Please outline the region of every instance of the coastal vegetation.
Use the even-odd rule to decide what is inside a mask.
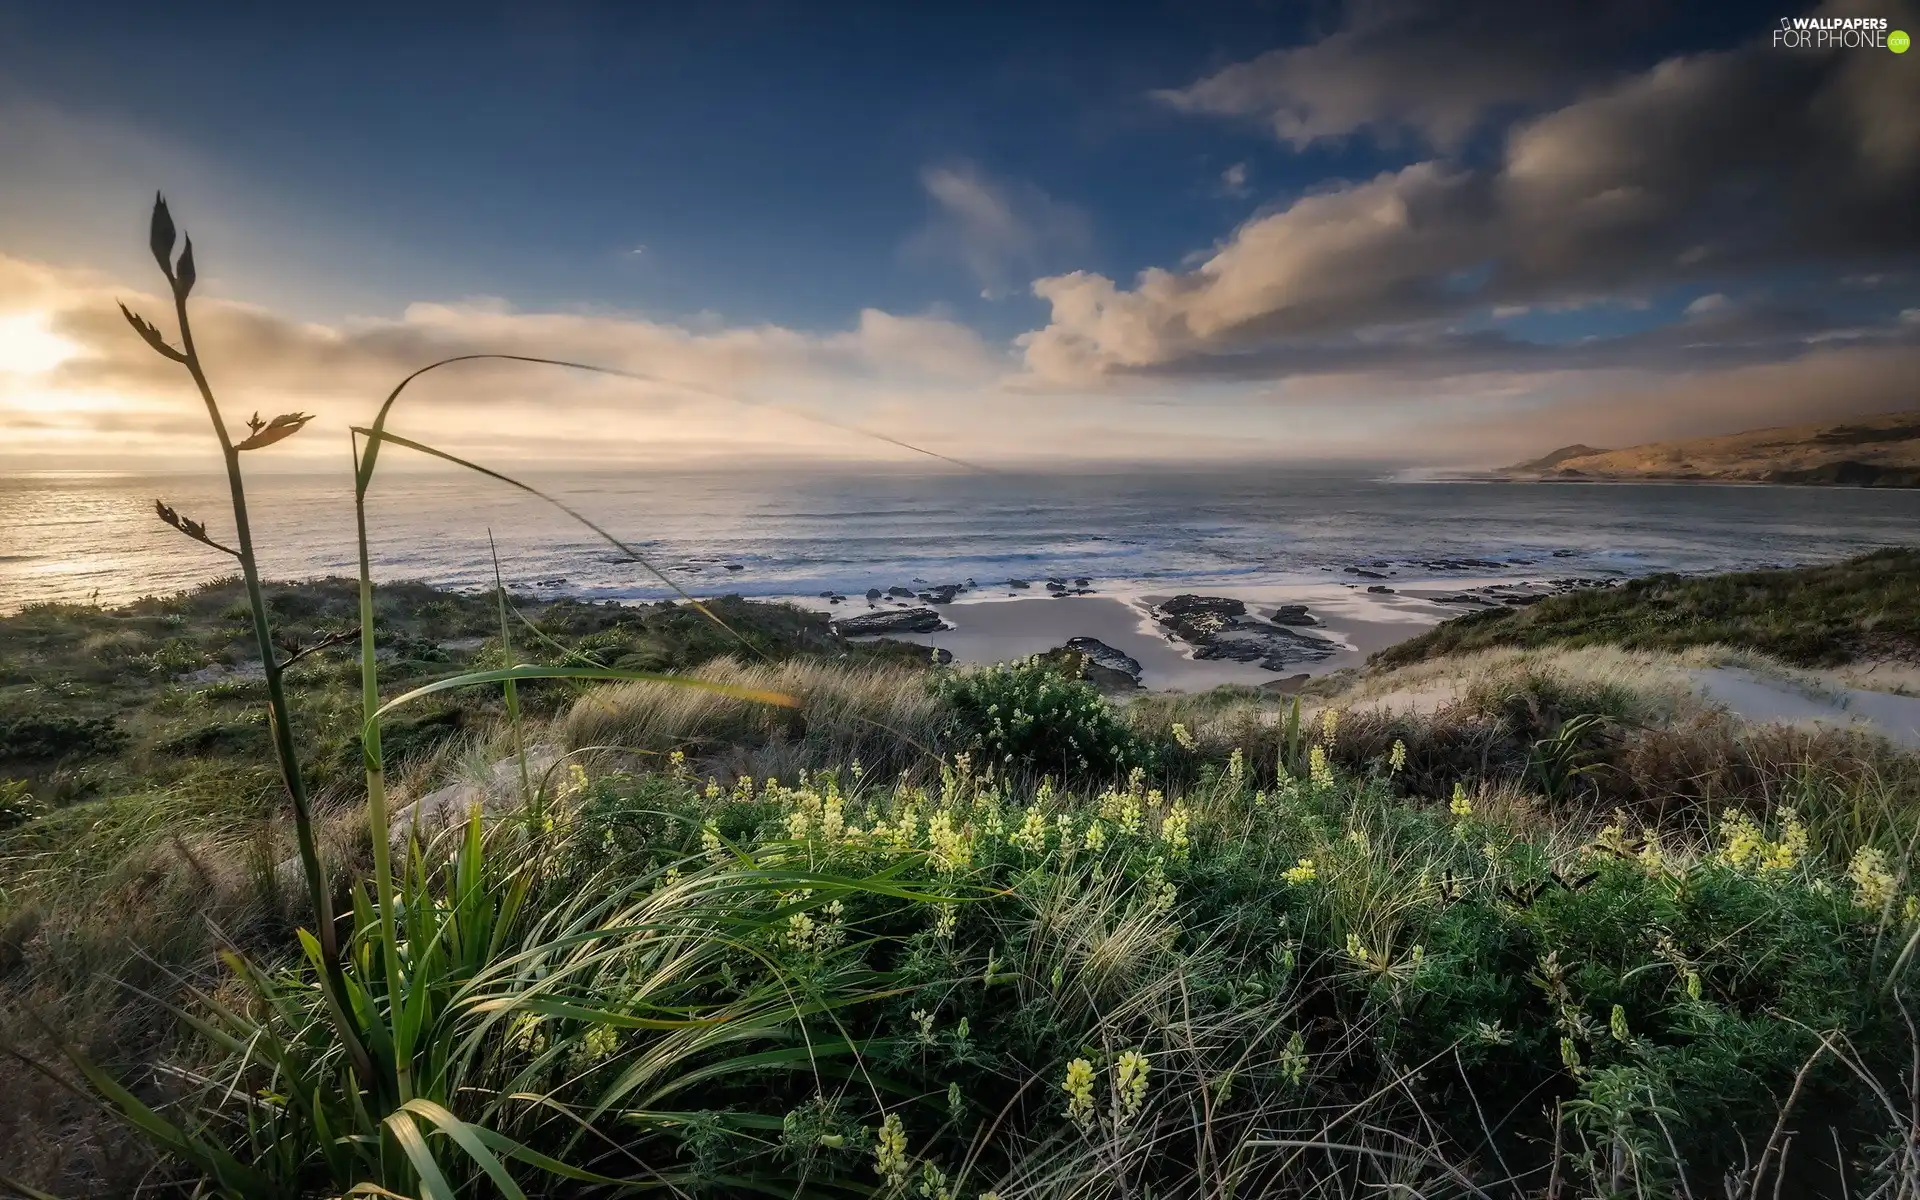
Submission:
[[[1542,599],[1525,607],[1492,609],[1451,621],[1378,653],[1372,662],[1388,667],[1494,647],[1614,645],[1630,649],[1673,650],[1710,646],[1752,650],[1798,667],[1833,667],[1864,660],[1920,661],[1920,550],[1893,547],[1830,565],[1688,577],[1666,574],[1643,577],[1612,589],[1580,591]]]
[[[954,1200],[994,1197],[1913,1195],[1920,1193],[1920,1036],[1909,1017],[1920,937],[1920,761],[1863,734],[1755,727],[1648,680],[1653,657],[1714,641],[1809,663],[1910,647],[1913,555],[1875,555],[1798,580],[1659,580],[1444,626],[1421,651],[1298,699],[1247,690],[1109,699],[1070,652],[984,668],[945,668],[919,647],[848,643],[799,610],[730,599],[625,607],[373,584],[364,531],[359,579],[270,586],[252,569],[239,454],[298,432],[298,413],[229,443],[186,332],[192,268],[158,207],[154,251],[174,288],[182,348],[130,314],[143,337],[194,375],[227,450],[239,545],[162,505],[161,519],[242,567],[241,579],[118,609],[43,605],[0,621],[0,1186],[24,1195],[381,1196],[849,1195]],[[449,457],[384,430],[397,391],[361,436],[356,485],[363,504],[383,445]],[[1424,706],[1366,704],[1370,683],[1446,678],[1459,686]],[[1472,642],[1509,626],[1540,635]]]

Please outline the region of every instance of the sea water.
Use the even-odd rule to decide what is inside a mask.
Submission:
[[[1920,491],[1665,484],[1519,484],[1409,479],[1383,468],[1267,467],[939,474],[898,469],[534,472],[527,477],[607,528],[681,588],[696,595],[803,596],[950,583],[1089,578],[1094,588],[1167,591],[1329,580],[1389,564],[1397,581],[1454,576],[1625,577],[1660,571],[1702,572],[1827,561],[1920,538]],[[231,517],[224,478],[51,472],[0,477],[0,613],[43,601],[113,602],[183,589],[233,571],[230,558],[186,539],[154,518],[153,501],[160,498],[230,541]],[[492,585],[491,534],[508,584],[537,594],[646,600],[673,594],[656,574],[537,499],[465,473],[391,472],[376,481],[369,512],[376,576],[467,590]],[[274,580],[352,573],[356,560],[350,476],[262,474],[249,484],[262,572]]]

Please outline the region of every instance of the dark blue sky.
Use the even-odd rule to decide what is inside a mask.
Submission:
[[[348,232],[345,262],[401,256],[405,279],[326,280],[349,297],[492,294],[531,308],[593,302],[666,314],[717,313],[732,321],[836,328],[863,305],[914,312],[939,304],[1002,336],[1039,323],[1045,307],[1030,298],[988,303],[960,263],[909,246],[931,211],[922,170],[968,163],[986,179],[1030,185],[1085,217],[1084,240],[1019,265],[1037,272],[1081,267],[1121,279],[1207,248],[1250,214],[1333,178],[1360,178],[1420,157],[1420,146],[1353,138],[1291,151],[1254,120],[1216,121],[1174,111],[1150,96],[1274,47],[1307,41],[1340,25],[1336,5],[1203,2],[1063,5],[479,3],[425,11],[410,5],[25,4],[0,15],[0,79],[11,94],[167,138],[244,181],[297,239],[306,222],[328,240]],[[1589,47],[1594,60],[1633,66],[1703,45],[1734,42],[1770,22],[1758,10],[1648,4]],[[190,159],[178,176],[152,181],[177,194],[199,187]],[[1221,173],[1245,162],[1246,184],[1228,190]],[[88,248],[99,230],[67,228],[64,237]]]

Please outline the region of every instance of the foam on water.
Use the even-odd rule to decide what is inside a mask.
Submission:
[[[1920,525],[1920,492],[1671,485],[1523,485],[1411,480],[1369,472],[1282,468],[1010,475],[768,472],[688,473],[629,472],[534,478],[636,546],[691,593],[788,596],[949,582],[1088,577],[1098,586],[1156,590],[1340,580],[1345,566],[1383,562],[1399,581],[1490,573],[1413,565],[1422,561],[1471,558],[1506,564],[1514,575],[1636,575],[1659,570],[1712,571],[1836,559],[1877,546],[1910,542]],[[47,600],[119,600],[191,586],[230,570],[225,557],[188,542],[153,518],[152,500],[160,497],[219,532],[229,526],[223,479],[40,473],[0,482],[0,612]],[[486,535],[496,535],[508,581],[538,593],[639,600],[672,594],[647,572],[540,502],[465,474],[391,474],[378,481],[370,515],[378,576],[475,589],[492,582]],[[273,579],[351,573],[355,561],[350,478],[339,476],[260,476],[251,492],[263,569]]]

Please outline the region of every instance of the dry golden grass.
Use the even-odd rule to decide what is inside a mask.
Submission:
[[[711,692],[648,682],[630,682],[597,690],[579,699],[564,720],[564,741],[571,750],[600,747],[659,754],[678,749],[722,772],[791,778],[802,767],[844,766],[858,760],[867,770],[885,773],[935,767],[943,712],[921,672],[876,665],[851,666],[803,660],[747,665],[730,658],[717,660],[688,674],[712,682],[789,694],[800,702],[792,709],[750,703]]]

